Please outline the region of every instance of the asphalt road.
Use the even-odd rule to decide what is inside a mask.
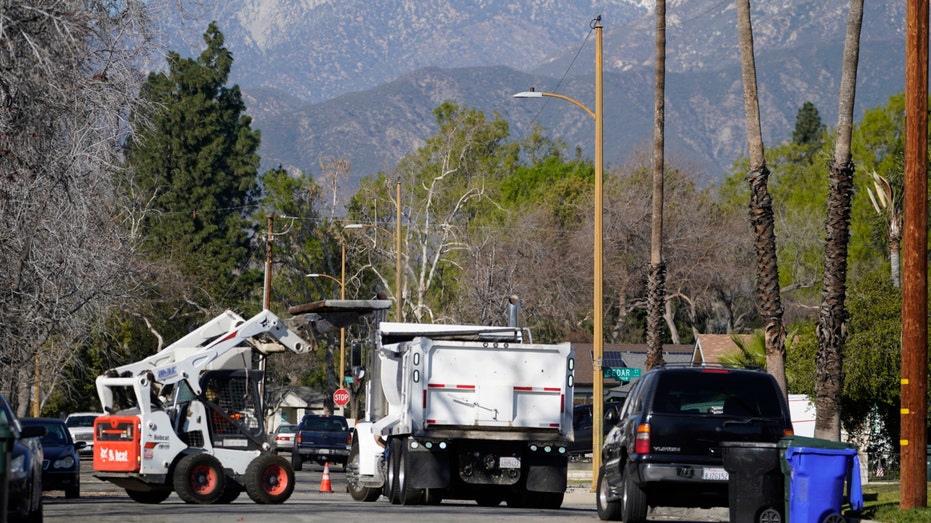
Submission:
[[[560,510],[516,509],[502,505],[498,507],[481,507],[472,502],[453,500],[434,506],[407,506],[391,505],[384,497],[372,503],[354,502],[346,492],[344,475],[340,466],[330,467],[330,484],[333,492],[321,492],[322,467],[306,463],[303,471],[296,473],[296,488],[291,498],[282,505],[257,505],[244,494],[231,505],[187,505],[174,495],[159,505],[143,505],[131,501],[122,489],[93,477],[89,457],[82,461],[82,493],[79,499],[67,500],[62,492],[53,491],[45,494],[44,505],[45,520],[104,523],[144,522],[175,523],[224,522],[265,522],[270,521],[351,523],[355,522],[402,523],[426,519],[436,523],[451,523],[496,520],[518,523],[538,523],[542,520],[577,522],[598,521],[594,496],[584,478],[585,464],[573,464],[574,471],[570,476],[570,486]],[[727,508],[707,510],[658,509],[649,516],[650,521],[677,521],[691,523],[728,521]]]

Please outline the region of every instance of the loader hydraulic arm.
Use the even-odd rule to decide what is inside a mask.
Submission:
[[[288,350],[298,354],[307,352],[310,347],[299,335],[289,329],[282,320],[269,310],[265,310],[247,320],[232,311],[228,310],[157,353],[142,360],[112,369],[98,378],[98,393],[107,380],[131,378],[145,375],[164,385],[186,380],[194,393],[199,395],[201,391],[199,380],[200,373],[213,363],[215,367],[231,360],[246,360],[251,357],[251,351],[267,354]],[[271,342],[263,341],[260,336],[273,338]]]

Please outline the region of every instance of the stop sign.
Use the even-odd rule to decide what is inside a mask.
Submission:
[[[345,389],[341,388],[336,390],[333,394],[333,400],[336,405],[341,407],[345,406],[349,403],[350,397],[350,393]]]

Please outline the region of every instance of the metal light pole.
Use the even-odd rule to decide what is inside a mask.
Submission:
[[[534,91],[517,93],[514,98],[527,98],[554,97],[570,102],[586,111],[595,121],[594,243],[593,354],[593,454],[592,458],[593,476],[592,490],[596,489],[594,481],[597,477],[601,464],[601,451],[603,431],[603,372],[602,368],[603,352],[603,164],[603,64],[601,15],[592,20],[591,26],[595,33],[596,52],[595,75],[595,110],[593,111],[578,101],[564,95]]]
[[[397,311],[396,311],[398,323],[402,321],[402,300],[401,295],[402,291],[401,282],[401,247],[400,222],[400,181],[397,185],[398,196],[396,233],[394,233],[384,228],[374,224],[347,224],[343,229],[355,229],[372,228],[383,232],[394,237],[395,241],[396,254],[395,259],[395,295]]]

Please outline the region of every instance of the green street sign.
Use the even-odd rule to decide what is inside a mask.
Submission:
[[[617,368],[607,367],[603,369],[603,377],[608,378],[613,378],[619,381],[629,381],[633,378],[641,378],[642,369],[638,368]]]

